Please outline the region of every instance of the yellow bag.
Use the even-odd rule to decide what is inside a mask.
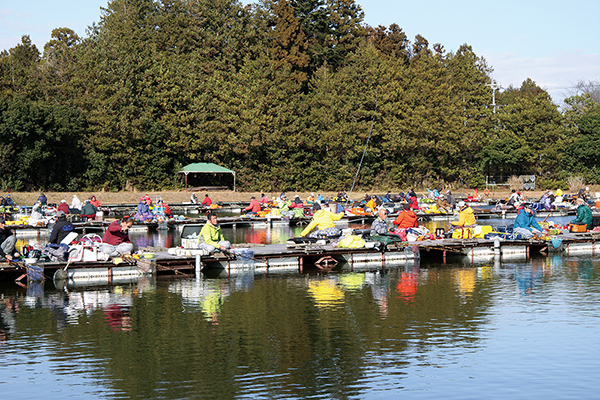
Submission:
[[[474,229],[473,237],[475,238],[479,238],[484,239],[486,234],[491,233],[493,230],[492,226],[476,226]]]
[[[365,246],[365,242],[360,236],[354,235],[348,235],[340,240],[338,243],[338,247],[341,248],[364,248]]]
[[[457,228],[453,231],[452,236],[452,238],[459,239],[465,239],[472,238],[473,236],[473,228],[464,227],[462,228]]]

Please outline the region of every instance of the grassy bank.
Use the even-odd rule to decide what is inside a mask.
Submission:
[[[122,191],[120,192],[45,192],[49,204],[58,204],[63,198],[70,205],[73,195],[77,195],[82,201],[94,194],[102,204],[136,204],[141,196],[148,194],[154,201],[159,195],[167,203],[181,203],[190,201],[191,192],[183,191],[152,191],[146,192]],[[201,202],[204,195],[208,193],[213,202],[249,202],[251,195],[260,198],[261,192],[210,191],[210,192],[195,192]],[[17,192],[11,194],[15,202],[20,205],[33,205],[41,192]],[[501,199],[509,197],[511,191],[507,189],[491,190],[488,197],[481,190],[480,193],[483,198]],[[535,201],[542,195],[544,191],[523,191],[524,196],[528,199]],[[452,193],[456,197],[465,197],[473,192],[470,190],[462,189]],[[287,192],[289,199],[296,193],[304,200],[309,196],[311,192]],[[364,195],[364,191],[356,191],[351,194],[351,199],[360,199]],[[326,198],[332,198],[337,195],[337,192],[318,192]],[[270,198],[279,196],[281,192],[267,192],[266,195]],[[426,191],[416,191],[419,196],[426,194]],[[395,195],[399,194],[399,189],[390,191]],[[376,192],[371,194],[383,195],[384,193]],[[590,187],[590,193],[594,195],[594,191]],[[7,193],[0,193],[3,197]]]

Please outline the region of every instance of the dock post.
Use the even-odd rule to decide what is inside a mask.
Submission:
[[[505,219],[506,217],[506,210],[502,210],[502,219]]]
[[[197,279],[200,275],[201,269],[201,256],[200,254],[196,254],[195,259],[195,272]]]
[[[499,238],[495,238],[494,241],[494,254],[496,255],[500,255],[501,253],[501,249],[500,240]]]
[[[303,258],[301,255],[299,258],[299,267],[300,273],[303,273]]]
[[[445,250],[443,250],[443,264],[446,264],[447,262],[447,251]]]

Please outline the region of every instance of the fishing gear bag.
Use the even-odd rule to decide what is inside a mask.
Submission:
[[[66,262],[69,257],[69,246],[64,244],[58,244],[60,245],[53,244],[49,244],[42,250],[42,254],[48,256],[52,261],[57,262]]]

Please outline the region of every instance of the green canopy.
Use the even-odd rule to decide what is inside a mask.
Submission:
[[[185,174],[185,184],[187,189],[187,177],[190,173],[194,174],[199,173],[218,173],[220,174],[229,173],[233,174],[234,182],[234,186],[233,190],[235,191],[236,188],[235,183],[235,172],[224,167],[217,165],[213,163],[193,163],[185,166],[182,170],[177,172]]]

